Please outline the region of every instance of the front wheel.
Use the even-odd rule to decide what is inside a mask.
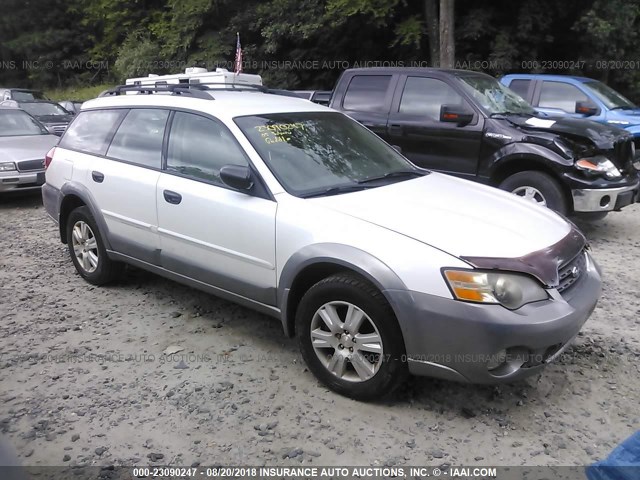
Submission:
[[[407,372],[403,337],[393,311],[384,297],[373,285],[358,276],[347,273],[331,275],[311,287],[301,300],[296,317],[296,329],[303,358],[311,371],[321,382],[338,393],[359,400],[369,400],[381,397],[391,392],[405,380]]]
[[[505,179],[498,187],[539,205],[547,207],[564,215],[567,215],[568,211],[567,201],[561,186],[553,177],[546,173],[538,171],[523,171],[512,175]]]

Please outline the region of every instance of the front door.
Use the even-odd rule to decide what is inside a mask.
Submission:
[[[404,79],[404,85],[397,95],[389,117],[386,140],[393,145],[398,145],[406,157],[418,166],[456,175],[472,177],[476,175],[480,150],[484,120],[458,91],[441,79],[427,77],[409,76]],[[475,114],[471,123],[464,125],[440,121],[440,112],[442,105],[457,106]]]
[[[269,305],[275,305],[276,291],[275,246],[275,223],[277,202],[228,188],[220,179],[219,170],[227,164],[248,165],[248,161],[242,149],[226,126],[213,118],[185,112],[175,112],[168,140],[166,169],[160,176],[157,187],[158,218],[163,267],[169,270],[247,298]]]

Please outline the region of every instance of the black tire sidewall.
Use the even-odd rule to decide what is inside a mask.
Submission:
[[[564,215],[568,213],[567,201],[560,185],[554,178],[546,173],[538,171],[525,171],[511,175],[500,184],[500,188],[509,192],[513,192],[516,188],[530,186],[537,189],[544,197],[548,208]]]
[[[86,280],[90,283],[100,285],[111,280],[112,276],[110,260],[108,257],[101,234],[93,217],[88,207],[84,206],[75,209],[71,212],[67,220],[66,229],[68,249],[72,260],[77,272]],[[99,256],[97,269],[92,272],[86,272],[80,265],[74,251],[72,237],[74,224],[79,221],[83,221],[89,225],[95,237]]]
[[[345,283],[344,279],[349,277],[330,277],[311,288],[302,298],[296,314],[296,330],[301,351],[304,359],[312,373],[323,383],[333,390],[343,395],[360,400],[370,400],[382,397],[396,388],[406,378],[406,357],[403,337],[393,311],[381,294],[372,295],[372,291],[366,283],[352,282]],[[364,311],[374,323],[382,339],[384,356],[381,366],[373,378],[363,382],[351,382],[340,379],[327,370],[318,358],[312,346],[310,335],[311,321],[317,310],[323,305],[333,301],[342,301],[352,303]]]

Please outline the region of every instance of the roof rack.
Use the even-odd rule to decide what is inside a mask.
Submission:
[[[167,84],[147,85],[121,85],[105,91],[100,94],[100,97],[121,95],[130,92],[137,92],[140,94],[151,94],[161,92],[169,92],[173,95],[185,95],[197,98],[211,100],[215,99],[212,93],[216,91],[259,91],[263,93],[301,98],[301,96],[291,91],[280,89],[271,89],[259,84],[227,84],[216,82],[199,82],[197,83]],[[214,85],[218,88],[209,88]]]
[[[137,92],[140,94],[149,94],[161,92],[169,92],[173,95],[185,95],[197,98],[211,100],[214,98],[203,91],[205,89],[194,89],[188,84],[161,84],[153,86],[133,85],[121,85],[105,91],[100,94],[99,97],[114,96],[125,94],[129,92]]]
[[[269,88],[260,84],[252,84],[244,83],[238,84],[214,82],[194,82],[187,84],[183,84],[183,86],[189,86],[189,88],[194,88],[209,91],[244,91],[257,90],[263,93],[299,98],[303,98],[302,96],[290,90]],[[209,88],[210,85],[220,86],[216,88]],[[201,87],[207,87],[205,88],[199,88]]]

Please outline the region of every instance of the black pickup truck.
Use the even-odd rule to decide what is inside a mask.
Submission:
[[[598,218],[636,202],[638,197],[640,163],[636,159],[632,136],[624,130],[582,119],[554,118],[538,113],[524,100],[492,77],[478,72],[422,68],[368,68],[346,70],[341,76],[332,93],[329,106],[354,118],[400,150],[409,159],[418,166],[462,177],[498,187],[567,215],[578,214]]]

